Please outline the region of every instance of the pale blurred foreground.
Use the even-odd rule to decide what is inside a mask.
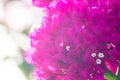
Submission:
[[[35,80],[35,77],[32,77],[32,75],[33,67],[25,62],[24,59],[23,54],[24,56],[24,52],[28,47],[29,49],[30,44],[30,40],[29,39],[28,34],[34,27],[39,26],[41,19],[43,14],[41,9],[34,7],[31,4],[31,0],[0,0],[0,80]]]

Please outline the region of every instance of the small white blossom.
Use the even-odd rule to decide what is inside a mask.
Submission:
[[[92,53],[91,55],[92,57],[96,57],[96,53]]]
[[[96,64],[101,64],[101,59],[97,59],[96,62]]]
[[[104,54],[103,53],[99,53],[98,56],[100,58],[104,58]]]

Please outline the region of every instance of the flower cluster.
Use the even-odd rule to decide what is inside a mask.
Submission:
[[[47,15],[43,17],[42,25],[40,28],[36,29],[30,34],[31,42],[31,48],[27,51],[26,52],[25,57],[28,62],[34,65],[35,69],[35,74],[38,78],[38,80],[106,80],[104,77],[105,72],[107,67],[110,70],[115,74],[117,74],[118,62],[120,58],[120,4],[119,6],[120,2],[119,0],[33,0],[33,4],[40,7],[45,7]]]

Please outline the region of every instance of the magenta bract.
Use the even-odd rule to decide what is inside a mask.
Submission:
[[[120,5],[119,7],[120,1],[118,0],[52,0],[33,0],[33,4],[40,6],[46,5],[46,11],[47,15],[43,17],[42,26],[39,28],[34,30],[34,32],[30,33],[31,44],[31,48],[26,52],[25,57],[27,61],[33,65],[34,65],[35,69],[35,73],[38,78],[38,80],[105,80],[104,75],[106,71],[106,67],[111,70],[114,74],[116,74],[118,66],[118,61],[120,58]],[[52,4],[53,5],[48,5],[48,4]]]
[[[40,7],[44,7],[50,4],[51,1],[52,3],[52,0],[32,0],[33,5]]]

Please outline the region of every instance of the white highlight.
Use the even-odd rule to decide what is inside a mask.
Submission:
[[[66,50],[69,51],[70,50],[70,46],[66,46]]]
[[[62,48],[64,44],[62,43],[64,42],[60,43],[60,45]]]
[[[115,75],[118,75],[119,69],[119,67],[118,67]]]

